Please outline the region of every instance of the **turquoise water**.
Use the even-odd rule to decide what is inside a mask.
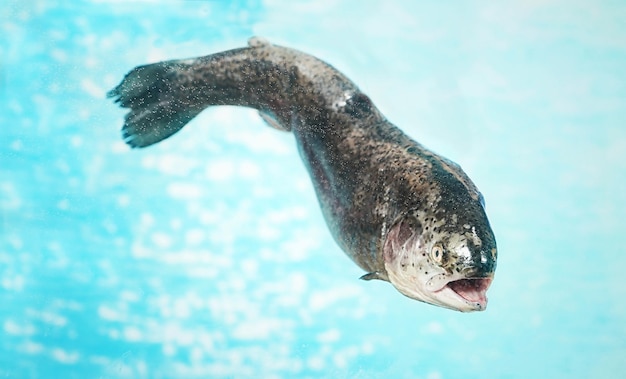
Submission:
[[[83,1],[73,2],[8,0],[0,8],[0,378],[622,378],[626,351],[626,262],[624,218],[626,200],[626,6],[618,1],[580,2],[435,3],[332,1],[135,2]],[[461,164],[482,191],[501,254],[487,312],[463,314],[419,303],[402,296],[387,283],[358,281],[361,272],[331,240],[291,135],[268,128],[252,110],[224,107],[207,110],[177,135],[147,150],[129,150],[119,138],[124,112],[104,96],[131,68],[148,62],[203,55],[244,45],[250,35],[263,35],[273,42],[307,51],[335,65],[367,92],[386,116],[419,142]]]

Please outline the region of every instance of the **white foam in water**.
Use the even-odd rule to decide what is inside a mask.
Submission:
[[[167,185],[167,192],[172,198],[179,199],[196,199],[202,197],[203,191],[201,187],[195,184],[190,183],[178,182],[173,182]]]
[[[64,349],[60,348],[55,348],[50,351],[52,358],[63,364],[73,364],[79,361],[80,355],[77,351],[68,351]]]
[[[98,315],[103,319],[109,321],[124,321],[126,317],[124,316],[117,310],[105,305],[100,305],[98,308]]]
[[[4,323],[3,328],[6,333],[13,335],[26,336],[33,335],[36,331],[33,325],[28,324],[24,325],[21,325],[16,322],[12,320],[6,320]]]

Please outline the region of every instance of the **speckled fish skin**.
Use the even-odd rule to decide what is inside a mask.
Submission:
[[[134,68],[110,94],[123,107],[130,108],[123,129],[124,140],[132,147],[145,147],[167,138],[179,130],[206,107],[214,105],[237,105],[258,109],[270,126],[293,132],[303,161],[309,171],[324,217],[335,240],[354,262],[367,272],[362,278],[390,281],[402,294],[417,300],[460,311],[484,310],[487,304],[486,293],[495,272],[497,255],[495,238],[487,218],[481,194],[459,166],[421,146],[388,121],[357,86],[333,67],[310,55],[291,49],[273,45],[263,39],[251,38],[249,47],[231,50],[203,57],[162,62]]]

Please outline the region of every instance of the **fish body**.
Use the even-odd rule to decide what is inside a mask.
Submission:
[[[132,147],[146,147],[171,136],[207,107],[217,105],[234,105],[255,108],[270,126],[293,133],[302,159],[310,175],[324,217],[333,237],[344,252],[367,273],[361,278],[387,280],[404,295],[420,301],[460,311],[485,310],[487,303],[486,292],[493,278],[497,257],[496,241],[485,212],[482,195],[458,165],[428,150],[390,123],[359,88],[340,72],[321,60],[296,50],[273,45],[263,39],[251,38],[248,47],[226,51],[198,58],[175,60],[140,66],[129,72],[121,83],[109,93],[122,107],[129,108],[122,131],[125,141]]]

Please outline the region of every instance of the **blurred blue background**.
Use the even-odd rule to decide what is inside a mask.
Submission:
[[[626,5],[619,1],[410,2],[406,1],[175,1],[161,2],[5,0],[0,5],[0,373],[3,378],[543,378],[625,378],[626,343],[625,214],[626,196]],[[292,136],[267,127],[252,110],[224,107],[207,110],[174,137],[146,150],[129,150],[119,138],[124,112],[104,96],[134,66],[160,60],[198,56],[243,46],[252,34],[311,53],[333,64],[367,92],[386,116],[418,141],[462,165],[484,194],[499,248],[499,264],[486,313],[462,314],[406,299],[387,283],[358,281],[361,271],[336,247],[323,221],[310,181],[298,156]]]

